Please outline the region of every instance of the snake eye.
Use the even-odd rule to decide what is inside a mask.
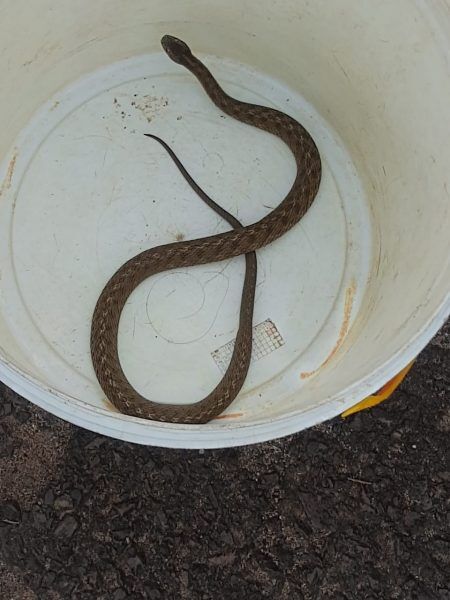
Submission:
[[[161,44],[164,50],[172,60],[178,63],[182,63],[187,57],[191,55],[191,51],[189,47],[186,43],[179,39],[173,36],[169,35],[164,35],[161,40]]]

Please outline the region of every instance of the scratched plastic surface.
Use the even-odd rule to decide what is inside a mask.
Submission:
[[[0,314],[0,377],[31,400],[73,422],[116,437],[167,446],[206,447],[248,443],[295,431],[332,416],[381,386],[432,334],[446,313],[443,271],[447,258],[443,227],[449,213],[441,194],[446,185],[443,156],[429,156],[432,140],[414,133],[407,123],[426,107],[427,95],[416,95],[405,120],[401,94],[421,78],[445,96],[448,90],[439,37],[427,34],[436,23],[405,18],[408,2],[381,10],[374,24],[356,3],[354,12],[337,11],[335,19],[353,18],[351,34],[331,39],[318,5],[300,7],[284,1],[281,14],[303,17],[295,24],[284,22],[285,37],[298,52],[259,39],[271,24],[254,15],[252,36],[243,26],[229,40],[223,33],[223,19],[214,23],[209,36],[193,19],[195,3],[185,3],[191,22],[143,27],[117,5],[130,30],[121,26],[110,3],[105,8],[113,21],[104,26],[98,14],[95,36],[77,45],[70,25],[64,47],[43,45],[38,28],[28,42],[29,51],[14,46],[11,51],[21,65],[18,75],[2,56],[0,63],[12,85],[21,72],[24,84],[46,67],[35,95],[6,122],[1,142],[0,249],[1,273]],[[249,376],[238,399],[221,418],[201,428],[148,423],[119,415],[104,397],[96,381],[89,355],[90,320],[96,299],[108,278],[125,260],[150,246],[217,233],[228,227],[192,193],[162,149],[142,134],[155,133],[170,143],[193,176],[215,200],[247,224],[262,217],[282,199],[293,181],[294,165],[288,149],[277,139],[224,116],[213,106],[191,74],[169,60],[158,48],[158,38],[167,30],[187,40],[229,93],[243,100],[273,106],[296,117],[313,134],[323,158],[324,173],[320,193],[305,219],[282,239],[258,252],[258,281],[254,327],[255,350]],[[161,402],[192,402],[206,395],[218,381],[229,358],[236,330],[244,262],[242,258],[163,274],[145,281],[131,296],[122,316],[119,349],[126,374],[141,393]],[[435,40],[426,57],[434,69],[420,69],[408,53],[418,41]],[[422,192],[436,187],[435,214],[428,219],[430,235],[417,234],[430,202]],[[382,56],[400,55],[404,71],[397,82],[385,75],[394,65]],[[416,253],[425,262],[414,272],[409,233],[416,231]],[[64,22],[64,7],[42,0],[36,4],[52,8],[52,18]],[[376,28],[391,20],[383,45],[375,36]],[[449,117],[448,103],[435,101],[434,112]],[[368,49],[364,58],[351,52],[362,38]],[[390,89],[391,105],[380,103],[386,92],[376,92],[376,85]],[[87,15],[81,9],[75,20],[79,36]],[[426,155],[430,172],[423,174],[417,167]],[[151,3],[161,11],[171,11],[158,2]],[[407,156],[414,143],[417,156]],[[230,15],[239,8],[231,2]]]

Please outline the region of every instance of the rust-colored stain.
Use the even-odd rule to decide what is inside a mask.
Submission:
[[[344,306],[344,316],[336,343],[328,356],[319,367],[312,371],[306,372],[302,372],[300,375],[301,379],[306,379],[316,374],[321,369],[329,363],[342,344],[345,337],[348,332],[355,293],[356,291],[356,283],[353,281],[346,290]]]
[[[225,419],[229,419],[241,417],[245,414],[241,412],[239,413],[232,413],[220,415],[214,417],[214,420]]]
[[[5,178],[0,187],[0,196],[10,188],[18,155],[18,151],[15,150],[9,164]]]
[[[103,399],[102,397],[102,402],[109,411],[117,413],[121,413],[120,412],[105,396]]]

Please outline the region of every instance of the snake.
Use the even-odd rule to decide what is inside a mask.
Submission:
[[[144,250],[124,263],[107,282],[96,303],[92,318],[90,344],[92,362],[97,379],[107,398],[120,413],[133,417],[166,423],[185,424],[205,424],[221,414],[237,397],[247,377],[252,354],[253,318],[257,272],[256,251],[279,238],[298,223],[311,206],[319,191],[322,169],[320,153],[310,133],[293,117],[274,108],[241,101],[226,93],[203,62],[195,56],[184,41],[171,35],[164,35],[161,40],[162,48],[170,59],[192,73],[216,107],[225,114],[244,124],[255,127],[277,137],[285,143],[295,159],[296,175],[290,190],[274,209],[259,220],[245,226],[211,199],[191,177],[170,147],[161,139],[151,134],[144,134],[162,144],[186,180],[204,202],[224,218],[232,229],[214,235],[164,244]],[[231,358],[223,377],[210,393],[202,399],[193,403],[163,403],[144,397],[131,385],[122,368],[118,348],[118,338],[121,313],[131,293],[146,279],[165,271],[227,260],[245,254],[246,265],[237,332]]]

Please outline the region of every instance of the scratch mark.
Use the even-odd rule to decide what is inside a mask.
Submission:
[[[212,277],[205,282],[205,286],[212,281],[218,277],[222,275],[226,277],[224,273],[224,272],[229,266],[234,259],[232,258],[231,257],[221,269],[217,271],[213,271],[212,273],[214,273]]]
[[[382,251],[381,244],[380,242],[379,246],[377,258],[376,265],[376,276],[380,275],[379,274],[381,262],[381,255]]]
[[[53,238],[57,249],[57,253],[59,253],[61,250],[55,233],[53,233]]]
[[[342,65],[336,55],[333,55],[334,59],[346,78],[349,80],[347,81],[351,81],[351,79],[347,72]]]
[[[117,185],[115,182],[112,187],[110,196],[107,202],[106,208],[108,208],[112,204],[114,200],[115,192]]]
[[[167,342],[177,345],[184,345],[196,342],[204,338],[211,330],[214,326],[229,290],[229,281],[228,277],[225,277],[227,284],[225,291],[214,316],[208,328],[201,334],[197,337],[186,341],[181,341],[179,342],[167,337],[157,328],[150,315],[149,305],[150,297],[157,282],[157,281],[153,284],[147,295],[146,304],[146,313],[148,321],[146,324],[150,325],[154,332]],[[191,317],[198,313],[204,305],[206,300],[205,285],[200,284],[203,292],[202,306],[191,314],[181,318],[180,321]],[[170,276],[169,273],[166,277]]]
[[[87,139],[94,138],[100,138],[105,139],[109,141],[111,141],[110,137],[106,136],[102,134],[90,134],[88,135],[80,136],[72,138],[72,141],[83,141]]]
[[[150,227],[149,226],[149,224],[145,214],[142,210],[141,212],[142,218],[145,224],[146,228]]]
[[[301,228],[310,247],[313,252],[315,253],[315,250],[314,245],[310,237],[309,236],[307,231],[302,222],[300,220],[299,224],[300,228]]]
[[[203,298],[202,296],[202,301],[199,307],[193,312],[192,313],[180,318],[179,320],[185,320],[197,315],[204,308],[206,300],[205,286],[199,282],[202,290]]]
[[[22,67],[27,67],[31,65],[36,61],[42,57],[49,56],[54,50],[58,49],[59,45],[58,43],[51,44],[47,43],[42,46],[35,52],[34,56],[30,58],[22,64]]]
[[[108,208],[108,206],[104,207],[98,217],[96,225],[95,247],[95,251],[97,260],[97,265],[100,267],[99,243],[100,233],[100,227]]]
[[[212,152],[206,151],[202,144],[202,146],[207,154],[202,158],[202,165],[204,168],[208,168],[208,161],[209,159],[213,159],[214,156],[218,157],[219,159],[220,164],[219,171],[215,171],[219,174],[220,170],[222,170],[224,166],[225,162],[222,156],[222,155],[217,152]]]

